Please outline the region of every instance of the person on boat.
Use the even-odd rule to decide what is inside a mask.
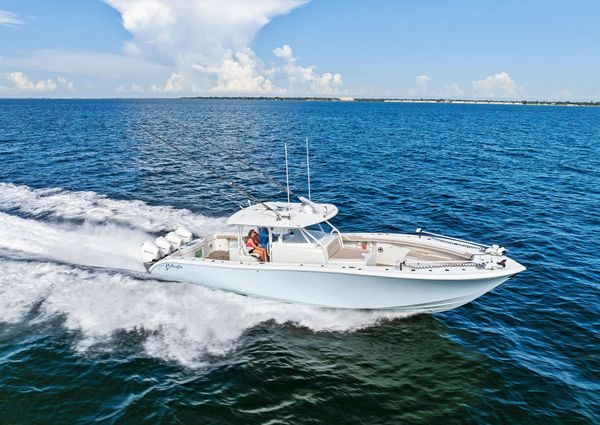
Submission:
[[[269,243],[269,233],[267,228],[266,227],[262,227],[259,229],[260,237],[260,245],[263,247],[267,247]]]
[[[253,229],[251,229],[248,234],[246,245],[247,249],[250,254],[254,253],[258,254],[261,262],[267,262],[268,260],[267,252],[265,248],[261,247],[258,240],[258,236],[257,232]]]

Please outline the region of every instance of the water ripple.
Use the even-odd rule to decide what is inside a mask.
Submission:
[[[0,343],[0,418],[11,423],[118,423],[313,423],[595,423],[600,415],[600,277],[599,207],[600,203],[600,109],[478,105],[424,105],[371,103],[144,100],[68,101],[0,100]],[[140,274],[128,254],[141,239],[182,223],[201,234],[224,228],[224,218],[244,202],[201,167],[137,132],[133,124],[143,122],[262,197],[284,199],[276,188],[257,182],[251,174],[211,147],[168,123],[174,117],[251,161],[274,178],[284,180],[283,142],[289,143],[291,188],[306,193],[304,139],[310,138],[313,198],[334,202],[341,208],[337,223],[343,230],[408,232],[421,227],[483,242],[504,244],[529,269],[473,303],[442,315],[403,318],[370,313],[342,313],[267,303],[188,285],[155,281]]]

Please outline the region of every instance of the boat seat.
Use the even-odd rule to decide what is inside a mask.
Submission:
[[[340,240],[336,237],[328,244],[326,248],[327,252],[327,256],[331,259],[334,258],[343,247],[343,246]]]
[[[243,243],[241,249],[242,247],[243,256],[248,257],[252,259],[254,259],[258,261],[260,259],[260,255],[256,253],[251,253],[249,252],[247,247],[246,244],[248,237],[246,236],[247,237],[243,237]]]

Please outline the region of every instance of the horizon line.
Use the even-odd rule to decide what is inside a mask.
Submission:
[[[435,97],[425,98],[377,97],[326,96],[254,96],[250,95],[214,96],[202,96],[157,97],[0,97],[0,100],[204,100],[268,100],[311,101],[329,101],[349,103],[356,102],[408,103],[428,103],[459,104],[502,104],[525,105],[569,105],[592,106],[600,106],[600,100],[581,101],[571,100],[536,100],[514,99],[479,99],[467,98],[463,99],[451,98],[439,98]]]

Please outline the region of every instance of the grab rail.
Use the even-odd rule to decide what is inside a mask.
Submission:
[[[443,235],[425,231],[418,227],[415,232],[419,235],[419,239],[421,234],[432,236],[437,240],[441,242],[451,243],[458,246],[470,247],[474,247],[483,250],[491,246],[461,239]]]
[[[456,262],[434,263],[418,263],[414,264],[404,263],[403,266],[408,268],[415,269],[428,269],[439,268],[462,267],[474,267],[479,268],[483,267],[481,264],[470,261],[465,262]]]
[[[343,246],[343,239],[340,231],[331,223],[327,220],[324,221],[332,228],[332,229],[330,233],[331,234],[335,232],[337,232],[339,241],[340,242],[340,246]]]
[[[307,231],[302,228],[299,228],[299,229],[301,233],[307,241],[308,242],[309,242],[307,236],[309,237],[324,250],[325,250],[325,246],[321,243],[321,241],[314,237],[311,233]]]

